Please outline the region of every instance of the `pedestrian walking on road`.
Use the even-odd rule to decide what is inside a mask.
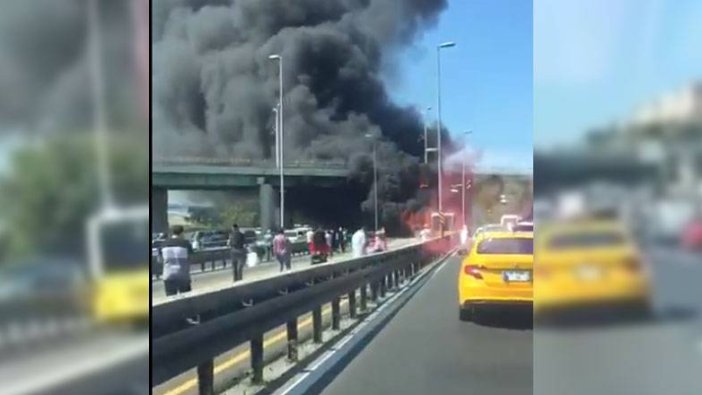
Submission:
[[[325,239],[326,243],[329,248],[329,252],[330,258],[333,254],[333,238],[332,231],[328,230],[326,231],[325,232]]]
[[[362,227],[353,234],[351,243],[352,245],[352,255],[355,259],[366,255],[367,240],[365,227]]]
[[[347,230],[341,227],[339,229],[339,242],[340,248],[342,253],[345,253],[346,248],[347,236]]]
[[[341,236],[340,231],[336,229],[332,229],[331,231],[332,235],[332,250],[336,252],[340,252],[340,238]]]
[[[193,249],[191,243],[183,238],[183,226],[177,225],[172,227],[172,234],[171,238],[163,241],[159,248],[163,263],[163,270],[162,274],[166,296],[170,296],[191,291],[190,264],[190,258],[193,253]]]
[[[264,235],[265,249],[266,258],[265,259],[266,261],[270,261],[273,254],[272,251],[272,241],[274,237],[273,235],[273,231],[269,228]]]
[[[233,269],[233,282],[243,280],[243,270],[246,260],[247,252],[244,234],[240,230],[237,224],[233,224],[228,244],[231,250],[231,254]]]
[[[280,265],[280,271],[289,270],[291,269],[291,258],[292,246],[289,240],[285,235],[283,229],[280,229],[276,235],[273,240],[273,250],[274,254]]]

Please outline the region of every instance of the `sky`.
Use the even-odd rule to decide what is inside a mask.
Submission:
[[[390,78],[389,89],[394,100],[402,104],[411,105],[423,110],[428,106],[432,107],[429,116],[431,122],[435,122],[437,93],[436,74],[436,45],[448,41],[457,42],[454,48],[441,49],[442,108],[442,122],[460,142],[464,131],[471,130],[468,141],[469,150],[479,152],[478,167],[507,167],[522,171],[531,170],[533,145],[533,112],[532,4],[531,0],[449,0],[449,6],[441,15],[438,25],[426,33],[399,57],[400,75]]]
[[[551,147],[575,144],[587,129],[605,126],[628,119],[638,106],[654,100],[662,94],[677,90],[702,76],[702,0],[592,0],[584,1],[534,0],[534,108],[535,140],[538,147]]]

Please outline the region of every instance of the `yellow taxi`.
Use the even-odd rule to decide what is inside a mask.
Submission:
[[[650,271],[636,245],[624,226],[616,220],[587,219],[548,223],[540,226],[536,242],[536,249],[534,303],[535,314],[551,310],[565,311],[579,308],[618,306],[634,307],[645,314],[650,311],[651,286]]]
[[[463,260],[459,274],[458,282],[459,316],[461,320],[469,320],[473,318],[478,307],[495,307],[507,305],[527,305],[531,307],[533,300],[532,274],[533,264],[533,232],[513,232],[503,231],[485,231],[475,240],[467,257]]]

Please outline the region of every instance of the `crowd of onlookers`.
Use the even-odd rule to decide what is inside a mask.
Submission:
[[[388,248],[384,228],[374,232],[368,232],[364,226],[351,234],[345,227],[326,229],[319,227],[315,230],[309,229],[305,235],[307,247],[314,263],[324,262],[335,254],[346,253],[349,249],[354,257],[360,257],[372,253],[386,251]],[[178,225],[172,227],[170,237],[161,233],[152,243],[153,257],[162,264],[162,277],[166,294],[168,296],[191,291],[190,262],[195,250],[190,240],[185,237],[184,227]],[[258,246],[259,240],[252,240],[241,230],[237,224],[233,224],[228,234],[226,245],[231,254],[233,282],[242,281],[245,267],[255,266],[261,258],[261,251],[254,251],[253,247]],[[263,240],[266,255],[279,263],[281,272],[291,269],[291,263],[293,252],[293,242],[282,228],[274,232],[270,231],[264,235]]]

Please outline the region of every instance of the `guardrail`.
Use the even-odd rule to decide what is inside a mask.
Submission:
[[[203,250],[196,251],[190,259],[192,273],[192,266],[200,265],[200,272],[213,271],[219,267],[225,269],[231,257],[231,250],[227,247],[221,247],[217,248],[210,248]],[[309,254],[307,242],[299,242],[297,243],[292,243],[292,252],[293,256]],[[152,252],[151,262],[152,272],[157,279],[162,271],[162,264],[156,259]],[[263,262],[267,262],[273,259],[272,255],[267,254],[264,247],[254,247],[260,249],[259,256]]]
[[[43,290],[34,290],[30,293],[16,296],[0,302],[0,366],[4,357],[9,357],[28,348],[36,348],[55,339],[81,332],[81,328],[86,330],[92,322],[89,316],[89,294],[88,288],[55,290],[48,287]]]
[[[298,328],[297,321],[300,316],[312,311],[314,343],[322,343],[322,305],[332,302],[332,329],[340,329],[340,302],[342,295],[347,297],[350,318],[357,317],[356,294],[360,289],[360,310],[366,310],[368,299],[375,300],[385,295],[386,290],[397,287],[435,259],[439,254],[450,249],[450,236],[392,251],[288,273],[273,278],[163,303],[152,308],[151,334],[152,338],[152,372],[153,385],[158,385],[193,368],[197,368],[199,394],[213,394],[214,358],[248,341],[251,349],[252,381],[256,383],[263,383],[263,336],[268,331],[285,324],[287,328],[288,359],[297,361]],[[187,323],[193,317],[199,317],[199,323],[194,325]]]

